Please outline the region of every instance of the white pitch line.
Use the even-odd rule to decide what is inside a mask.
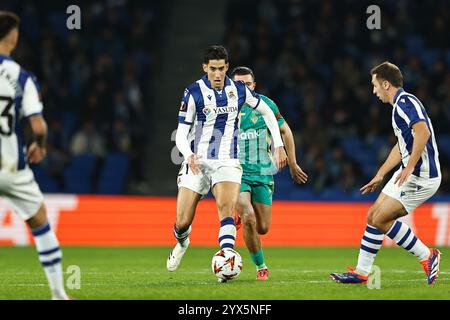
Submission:
[[[110,271],[106,272],[88,271],[81,271],[82,274],[89,275],[107,275],[130,274],[165,274],[170,275],[165,269],[160,271],[116,271],[114,272]],[[332,270],[302,270],[292,271],[292,269],[278,269],[274,268],[270,270],[273,272],[304,273],[331,273],[336,272],[336,269]],[[381,272],[385,273],[402,274],[423,274],[423,271],[397,270],[385,270],[381,269]],[[31,272],[0,272],[0,276],[31,275]],[[180,270],[178,274],[188,273],[191,274],[203,274],[210,273],[210,270],[200,270],[194,271],[184,270]],[[446,275],[450,274],[450,271],[440,271],[440,275]],[[64,272],[64,274],[71,274],[73,273],[68,273]]]
[[[303,284],[307,283],[316,284],[332,283],[335,282],[332,279],[328,280],[308,280],[278,281],[274,281],[274,284],[290,285],[291,284]],[[82,283],[81,286],[107,286],[116,287],[118,286],[123,287],[127,287],[131,284],[105,282],[97,283],[87,283]],[[49,285],[46,283],[34,283],[32,284],[19,283],[15,284],[2,284],[2,287],[42,287]],[[421,282],[426,283],[426,279],[405,279],[391,280],[392,279],[384,281],[387,283],[417,282]],[[185,284],[192,285],[214,285],[218,283],[215,281],[194,281],[192,282],[184,282]],[[440,278],[436,281],[441,282],[450,282],[450,278]],[[160,284],[149,284],[149,286],[155,286]],[[142,285],[144,283],[140,282],[138,283]],[[239,283],[239,280],[235,281]]]

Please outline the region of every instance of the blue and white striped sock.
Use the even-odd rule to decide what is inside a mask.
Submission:
[[[377,254],[382,245],[383,240],[385,236],[379,230],[367,224],[361,243],[360,250],[358,258],[358,263],[356,268],[356,272],[365,276],[369,275],[370,272]]]
[[[55,234],[48,223],[46,223],[37,228],[31,230],[39,256],[39,259],[42,265],[49,284],[50,289],[52,293],[52,296],[61,299],[67,298],[64,287],[64,284],[61,259],[62,261],[62,252]]]
[[[175,237],[182,247],[187,247],[189,244],[189,236],[192,230],[192,227],[190,226],[187,228],[179,230],[177,228],[175,223],[173,231]]]
[[[406,224],[397,220],[394,223],[386,235],[393,240],[399,245],[417,257],[421,261],[427,259],[430,253],[430,249],[422,243],[422,241],[415,236],[410,227]]]
[[[236,236],[236,230],[234,218],[230,217],[225,218],[220,221],[221,226],[219,232],[219,243],[222,250],[228,248],[234,249],[235,242]]]

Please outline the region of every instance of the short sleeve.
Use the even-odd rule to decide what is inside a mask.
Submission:
[[[252,91],[246,86],[244,84],[245,88],[245,103],[251,107],[251,108],[256,109],[258,106],[261,99],[261,98],[256,92]]]
[[[35,77],[33,76],[29,76],[26,81],[23,89],[22,106],[22,117],[29,117],[38,114],[42,114],[43,110],[43,105],[40,96],[39,86]]]
[[[188,89],[185,89],[182,99],[180,108],[178,116],[178,121],[179,123],[191,125],[193,122],[195,118],[195,114],[196,109],[195,105],[195,101]]]
[[[408,125],[410,128],[416,123],[420,121],[426,121],[425,117],[422,110],[420,103],[412,98],[407,97],[403,97],[398,103],[398,108],[403,112],[407,119]]]

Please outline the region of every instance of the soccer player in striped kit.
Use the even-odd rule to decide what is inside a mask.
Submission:
[[[238,157],[238,147],[239,117],[242,106],[246,104],[262,114],[273,137],[275,146],[274,157],[278,169],[282,168],[287,164],[287,159],[276,118],[268,105],[256,94],[252,92],[240,81],[234,81],[225,75],[229,67],[227,50],[222,46],[211,46],[205,49],[202,66],[206,75],[186,88],[179,112],[179,123],[176,136],[176,145],[184,157],[178,177],[178,187],[176,221],[173,230],[177,243],[167,259],[167,271],[175,271],[178,267],[184,254],[189,246],[189,237],[197,203],[208,193],[211,187],[216,201],[220,223],[219,236],[219,243],[222,250],[234,249],[236,230],[234,218],[235,205],[238,199],[242,174],[242,170]]]
[[[0,10],[0,195],[10,203],[15,213],[25,220],[31,230],[39,256],[42,265],[50,287],[53,300],[68,300],[64,287],[62,265],[62,252],[55,234],[48,223],[42,194],[27,163],[37,163],[43,160],[46,154],[46,144],[47,126],[42,115],[43,106],[40,100],[38,88],[35,77],[25,70],[9,56],[16,46],[19,34],[19,17],[13,13]],[[27,142],[22,128],[23,124],[28,125],[32,132],[32,140]]]
[[[384,177],[388,172],[399,164],[401,165],[386,185],[374,204],[369,210],[367,216],[367,225],[362,240],[356,269],[350,268],[349,272],[341,274],[332,273],[331,277],[338,282],[345,283],[366,283],[377,253],[381,247],[385,235],[390,238],[417,258],[426,274],[428,284],[433,284],[438,277],[440,258],[439,250],[427,247],[414,233],[409,226],[397,219],[408,214],[435,194],[441,182],[441,174],[437,146],[432,124],[424,107],[417,97],[403,90],[403,77],[398,67],[391,63],[385,62],[371,69],[373,92],[383,103],[388,103],[393,106],[392,115],[392,126],[398,142],[392,149],[387,159],[370,182],[361,188],[363,194],[374,191],[381,183]]]

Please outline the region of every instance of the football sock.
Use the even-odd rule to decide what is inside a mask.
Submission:
[[[260,269],[266,268],[266,266],[264,260],[264,256],[263,251],[264,250],[260,249],[255,253],[250,253],[251,258],[253,262],[257,267],[258,271]]]
[[[379,230],[367,224],[361,243],[356,270],[357,273],[366,276],[368,276],[370,272],[376,256],[378,252],[381,247],[384,236]]]
[[[174,235],[175,237],[182,247],[185,247],[189,245],[189,234],[191,233],[192,227],[190,226],[186,228],[178,230],[175,224],[174,225]]]
[[[233,217],[229,217],[222,219],[220,223],[219,238],[219,243],[222,250],[228,248],[234,249],[236,235],[236,231],[235,222]]]
[[[39,259],[42,265],[49,284],[50,289],[52,293],[52,296],[61,299],[68,298],[65,292],[61,259],[62,261],[62,252],[55,234],[48,223],[47,221],[45,224],[37,228],[31,230],[39,256]]]
[[[386,235],[393,240],[399,245],[411,253],[415,256],[421,261],[427,259],[430,253],[430,249],[422,243],[422,241],[415,236],[411,229],[408,225],[397,220],[394,223]]]

